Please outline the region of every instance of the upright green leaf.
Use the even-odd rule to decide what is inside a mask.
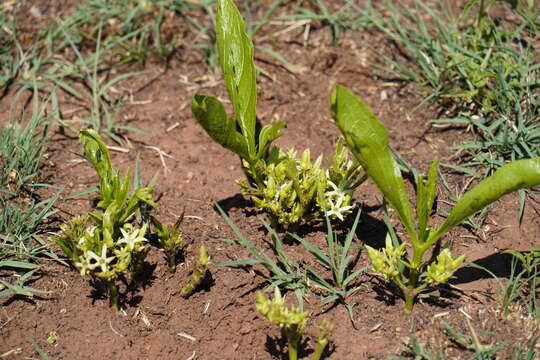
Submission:
[[[270,124],[263,127],[259,135],[259,141],[258,148],[257,159],[261,159],[265,155],[268,148],[271,143],[282,135],[280,130],[287,124],[283,121],[280,121],[273,124]]]
[[[416,202],[417,208],[418,235],[421,240],[425,240],[424,235],[426,229],[427,229],[429,217],[431,212],[436,195],[436,185],[437,173],[439,161],[437,157],[433,161],[432,165],[428,174],[427,183],[426,185],[422,176],[419,177],[417,188],[417,198]]]
[[[367,174],[375,183],[384,196],[396,211],[412,241],[416,242],[417,236],[414,227],[411,206],[408,200],[408,195],[399,168],[392,155],[389,145],[388,133],[383,125],[373,113],[369,107],[344,87],[338,85],[333,91],[331,97],[331,113],[348,144],[352,152]]]
[[[479,183],[472,189],[462,196],[450,213],[446,220],[429,238],[428,246],[434,243],[453,227],[459,224],[467,218],[484,208],[501,197],[511,192],[519,189],[528,188],[540,185],[540,156],[532,159],[526,159],[514,161],[501,167],[490,176]]]
[[[112,173],[112,166],[109,153],[107,148],[100,135],[93,130],[89,129],[79,131],[78,135],[81,143],[84,149],[85,155],[92,164],[101,178],[104,179],[109,178]]]
[[[241,15],[232,0],[217,0],[216,37],[220,62],[229,96],[233,106],[237,121],[244,137],[249,158],[254,159],[256,155],[255,140],[256,108],[256,74],[253,59],[253,45],[245,30],[245,25]]]
[[[192,111],[200,125],[205,129],[209,136],[225,148],[234,152],[243,158],[249,158],[248,148],[244,138],[236,129],[236,124],[234,120],[228,117],[222,104],[219,100],[213,97],[197,94],[193,97],[192,104]]]

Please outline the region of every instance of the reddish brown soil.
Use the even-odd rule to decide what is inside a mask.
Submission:
[[[113,152],[113,164],[122,169],[133,168],[138,154],[141,159],[143,177],[147,181],[159,171],[155,192],[159,207],[158,215],[171,225],[185,209],[183,236],[189,243],[185,261],[174,274],[168,272],[163,255],[153,247],[147,259],[147,281],[143,287],[125,296],[121,315],[109,309],[107,301],[87,277],[82,277],[74,270],[54,262],[45,262],[44,270],[30,285],[49,292],[39,297],[3,299],[0,308],[0,355],[11,351],[7,359],[37,358],[31,338],[54,359],[286,359],[286,343],[278,328],[262,319],[255,310],[255,293],[267,287],[266,272],[261,266],[238,268],[210,266],[211,276],[200,290],[186,300],[178,294],[188,279],[199,245],[205,244],[214,263],[249,257],[246,250],[218,240],[235,236],[212,206],[218,201],[247,237],[270,254],[269,237],[260,223],[265,216],[257,212],[249,201],[241,197],[234,180],[243,176],[238,158],[212,141],[195,121],[190,110],[191,97],[198,91],[227,98],[221,76],[206,65],[200,50],[185,44],[173,57],[166,68],[162,63],[145,66],[149,72],[120,84],[117,90],[130,94],[141,104],[122,108],[116,115],[119,121],[149,132],[145,134],[127,133],[126,153]],[[262,53],[257,53],[257,65],[265,72],[258,79],[258,115],[263,124],[278,119],[287,121],[287,127],[277,143],[284,148],[311,149],[313,155],[331,155],[339,133],[328,114],[328,96],[331,88],[338,83],[348,87],[367,102],[388,128],[392,144],[410,164],[425,172],[436,153],[444,162],[457,163],[456,155],[447,148],[469,136],[461,129],[436,129],[427,122],[438,114],[425,106],[415,113],[409,113],[421,98],[411,87],[379,77],[371,64],[373,57],[365,44],[385,46],[376,33],[346,34],[336,44],[332,43],[329,27],[314,23],[305,47],[302,36],[304,27],[273,40],[271,34],[284,26],[268,25],[255,41],[279,52],[303,70],[293,74]],[[313,350],[318,326],[324,318],[336,323],[327,355],[327,359],[379,359],[400,353],[410,334],[415,334],[428,343],[444,347],[448,358],[469,358],[470,353],[458,349],[443,336],[441,318],[463,333],[469,333],[462,310],[470,315],[482,341],[489,343],[508,339],[510,335],[520,341],[539,332],[526,320],[515,318],[504,320],[499,311],[499,288],[487,274],[466,266],[456,273],[451,292],[432,293],[416,305],[411,316],[402,315],[403,301],[390,293],[382,280],[369,270],[358,279],[363,289],[346,300],[353,306],[354,328],[343,305],[320,305],[317,292],[307,296],[306,307],[311,314],[300,356],[307,359]],[[504,281],[509,272],[510,260],[498,253],[502,249],[526,250],[537,244],[540,237],[539,196],[529,198],[522,224],[517,221],[518,201],[516,196],[510,195],[498,202],[481,224],[485,231],[470,232],[462,227],[452,231],[446,238],[455,254],[465,253],[468,259],[489,268]],[[63,188],[62,199],[56,203],[56,221],[44,230],[45,234],[57,232],[59,223],[91,209],[91,198],[65,199],[68,195],[97,184],[97,177],[87,162],[80,162],[82,151],[74,134],[65,135],[54,128],[49,144],[47,173],[52,184]],[[382,199],[373,185],[366,183],[356,191],[356,200],[364,207],[355,245],[382,243],[386,230],[379,207]],[[303,227],[302,234],[323,249],[325,228],[319,225]],[[298,244],[289,244],[285,249],[293,260],[315,263]],[[448,209],[446,192],[440,186],[438,207],[442,215]],[[460,190],[465,179],[449,174],[450,185]],[[368,265],[367,255],[361,251],[356,268]],[[58,334],[58,340],[52,345],[45,341],[52,330]],[[10,96],[2,99],[1,108],[9,109]],[[161,162],[155,148],[170,155]],[[349,219],[338,231],[346,231],[353,219]],[[294,296],[287,294],[288,304],[294,304]]]

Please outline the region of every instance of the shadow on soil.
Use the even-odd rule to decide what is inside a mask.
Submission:
[[[282,360],[288,360],[288,342],[285,336],[276,339],[269,336],[267,336],[265,345],[267,352],[271,354],[274,358]],[[307,358],[314,353],[314,349],[308,348],[308,340],[306,336],[298,345],[298,358]],[[325,349],[321,358],[324,359],[328,358],[335,350],[333,345],[329,343],[329,346]]]
[[[512,256],[509,254],[496,253],[474,261],[475,264],[487,270],[485,270],[471,266],[465,266],[457,270],[454,274],[454,279],[450,282],[455,285],[459,284],[472,282],[477,280],[486,279],[493,279],[493,275],[499,278],[509,278],[512,271]]]
[[[151,286],[156,277],[154,275],[154,271],[158,264],[152,264],[144,262],[141,272],[134,281],[129,282],[127,279],[121,279],[121,284],[118,288],[119,296],[119,304],[121,308],[125,303],[131,307],[137,306],[141,302],[143,297],[135,294],[141,290]],[[98,279],[91,279],[89,281],[93,288],[90,295],[93,305],[97,299],[107,299],[108,293],[107,287],[103,282]]]

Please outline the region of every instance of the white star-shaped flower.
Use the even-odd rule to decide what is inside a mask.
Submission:
[[[92,251],[88,251],[88,258],[95,260],[95,263],[91,264],[94,268],[100,267],[101,272],[106,272],[108,267],[108,264],[112,262],[115,258],[115,256],[107,257],[107,246],[103,243],[102,249],[101,256],[99,256]]]
[[[345,200],[346,193],[338,188],[332,181],[328,180],[328,184],[334,189],[325,194],[327,198],[330,205],[330,210],[325,212],[326,216],[330,217],[334,216],[343,221],[344,219],[343,215],[354,207],[348,205],[346,206],[342,206]]]
[[[81,275],[86,275],[92,271],[98,266],[97,264],[93,264],[89,261],[88,257],[85,254],[81,256],[80,261],[74,263],[75,267],[79,269]]]
[[[126,249],[130,252],[134,250],[137,244],[142,243],[148,241],[144,236],[140,236],[146,232],[146,224],[140,229],[135,229],[131,231],[120,229],[123,237],[118,242],[118,244],[126,244]]]

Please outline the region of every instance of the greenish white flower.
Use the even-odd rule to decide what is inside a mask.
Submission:
[[[378,250],[366,245],[366,249],[368,250],[368,255],[375,270],[383,275],[383,277],[390,280],[396,278],[399,274],[398,265],[406,250],[405,248],[406,244],[402,243],[399,247],[395,248],[392,243],[389,233],[386,238],[386,247],[378,251]]]
[[[325,193],[325,196],[329,204],[330,209],[325,212],[326,216],[331,218],[335,217],[343,221],[346,214],[350,213],[353,207],[348,204],[350,200],[350,191],[344,191],[338,188],[338,186],[331,181],[329,179],[327,182],[332,189],[332,190]]]
[[[148,240],[144,237],[147,227],[146,222],[140,229],[134,228],[129,224],[120,230],[122,234],[122,238],[116,243],[120,245],[125,244],[125,248],[130,252],[135,250],[140,246],[138,245],[145,242]]]
[[[108,267],[111,262],[115,259],[115,256],[107,257],[107,247],[104,243],[102,247],[101,255],[99,257],[97,254],[90,250],[87,253],[88,261],[93,260],[95,261],[92,265],[95,269],[99,267],[102,273],[103,272],[104,273],[108,271]]]
[[[427,277],[429,283],[444,283],[450,279],[454,271],[461,265],[465,258],[464,254],[454,259],[448,249],[444,249],[437,257],[436,261],[429,265],[427,269]]]
[[[74,262],[74,266],[78,269],[79,269],[81,275],[86,275],[97,268],[98,265],[95,263],[91,263],[89,258],[85,255],[87,254],[82,254],[79,258],[80,261]]]

